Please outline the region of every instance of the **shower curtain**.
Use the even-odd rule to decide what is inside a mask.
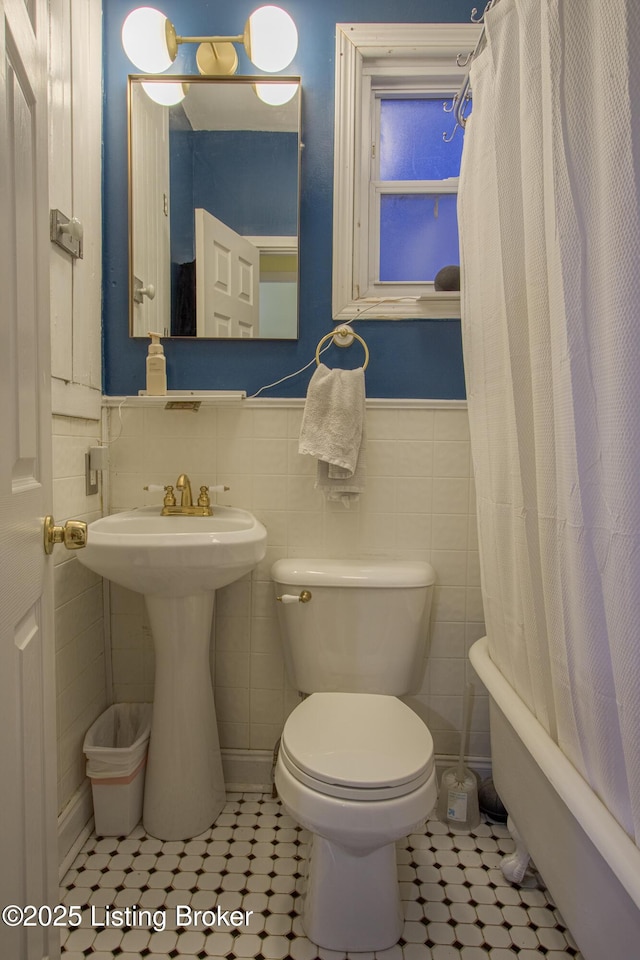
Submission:
[[[640,208],[640,4],[635,0],[500,0],[486,15],[487,44],[472,65],[473,113],[466,128],[459,197],[463,282],[462,329],[477,499],[483,595],[491,657],[514,688],[634,841],[640,839]]]

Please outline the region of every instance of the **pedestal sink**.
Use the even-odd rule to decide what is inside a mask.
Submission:
[[[211,517],[160,515],[160,507],[140,508],[99,519],[89,525],[86,549],[82,550],[81,562],[96,573],[145,596],[155,646],[156,664],[153,718],[146,777],[143,824],[147,832],[162,840],[183,840],[199,835],[213,823],[226,801],[210,672],[209,649],[215,590],[245,575],[264,557],[266,549],[266,529],[248,510],[218,506]]]

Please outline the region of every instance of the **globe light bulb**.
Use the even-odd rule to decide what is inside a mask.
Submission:
[[[279,72],[288,66],[296,54],[298,43],[298,33],[294,22],[290,15],[280,8],[272,5],[268,5],[259,8],[250,15],[245,28],[245,46],[248,55],[255,66],[267,72]]]
[[[295,95],[298,89],[298,84],[294,83],[257,83],[254,85],[257,96],[265,103],[272,106],[279,106],[288,103]]]
[[[151,100],[163,106],[170,106],[178,104],[185,98],[189,86],[180,82],[143,82],[142,87]]]
[[[140,7],[130,13],[125,20],[122,29],[122,41],[125,52],[133,64],[141,71],[147,73],[160,73],[166,70],[173,62],[168,50],[166,36],[166,29],[167,19],[164,14],[152,7]]]

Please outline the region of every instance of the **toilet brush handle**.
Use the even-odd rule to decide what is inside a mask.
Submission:
[[[469,682],[465,685],[463,705],[463,713],[457,773],[459,782],[464,782],[464,770],[465,750],[467,742],[469,724],[471,709],[472,698],[474,690],[473,684]]]

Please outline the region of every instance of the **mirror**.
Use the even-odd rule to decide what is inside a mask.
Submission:
[[[129,76],[129,254],[130,336],[147,337],[149,331],[159,332],[163,337],[293,339],[298,337],[298,234],[300,166],[300,78],[246,77]],[[166,89],[185,96],[177,105],[163,106],[150,97],[158,98]],[[288,102],[272,106],[257,95],[276,103],[295,91]]]

